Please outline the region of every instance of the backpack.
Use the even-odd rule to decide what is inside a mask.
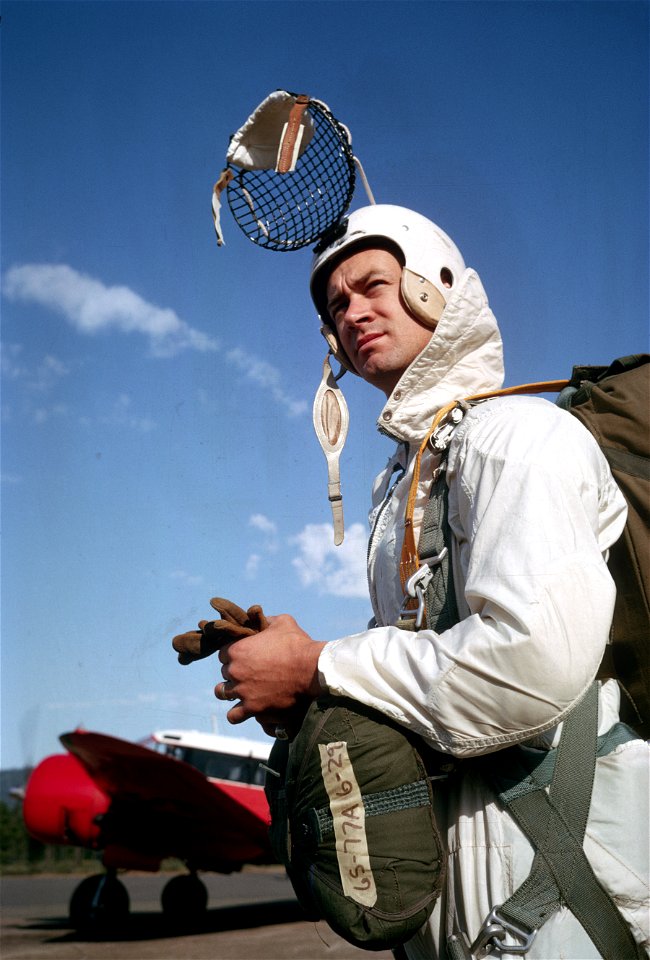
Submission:
[[[650,737],[650,387],[650,354],[641,354],[616,359],[607,367],[575,367],[569,384],[558,398],[558,404],[569,410],[593,434],[609,463],[612,474],[627,502],[628,515],[623,534],[610,550],[608,566],[616,585],[617,594],[609,644],[597,677],[616,677],[622,689],[621,717],[644,738]]]
[[[310,705],[298,735],[290,742],[276,739],[267,764],[266,793],[271,813],[270,839],[275,855],[285,866],[299,902],[310,920],[324,919],[343,938],[358,947],[370,950],[390,949],[412,937],[429,918],[442,886],[446,859],[434,816],[433,782],[445,779],[452,766],[449,759],[427,747],[422,740],[386,717],[359,702],[326,695]]]

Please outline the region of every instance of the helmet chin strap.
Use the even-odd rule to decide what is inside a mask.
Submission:
[[[349,414],[346,402],[337,381],[346,371],[356,373],[339,340],[333,327],[323,322],[321,332],[330,349],[324,361],[322,379],[314,400],[313,409],[313,422],[315,431],[327,461],[328,471],[328,495],[332,509],[335,545],[340,545],[344,538],[344,524],[339,459],[348,434]],[[400,288],[408,309],[415,320],[434,331],[447,302],[442,293],[427,279],[403,267]],[[331,356],[335,358],[341,366],[341,373],[335,378],[330,361]]]
[[[328,497],[331,505],[334,530],[334,542],[338,547],[344,540],[344,522],[340,478],[339,458],[347,437],[349,422],[348,407],[332,370],[329,352],[324,361],[322,378],[314,400],[313,409],[313,425],[327,462],[328,474]]]
[[[330,355],[332,355],[343,368],[336,379],[340,379],[344,372],[348,371],[358,376],[349,359],[345,353],[332,326],[326,323],[322,323],[320,330],[321,334],[328,344]]]

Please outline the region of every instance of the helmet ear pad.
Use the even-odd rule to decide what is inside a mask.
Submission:
[[[444,296],[431,282],[424,277],[411,271],[403,266],[400,289],[403,299],[408,309],[417,320],[430,329],[435,329],[445,307],[446,303]]]

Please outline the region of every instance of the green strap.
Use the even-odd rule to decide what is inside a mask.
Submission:
[[[430,787],[425,779],[372,794],[363,794],[362,799],[366,818],[418,807],[431,806],[431,796]],[[334,822],[329,805],[317,809],[312,807],[308,812],[306,822],[303,828],[305,838],[313,835],[316,841],[320,842],[334,832]]]
[[[539,928],[560,905],[566,904],[579,921],[602,956],[608,960],[624,960],[641,958],[643,954],[614,902],[598,881],[584,853],[583,844],[591,797],[597,749],[596,735],[597,729],[598,687],[594,682],[582,701],[564,722],[549,791],[545,791],[544,777],[537,779],[534,772],[522,781],[501,793],[500,798],[537,849],[530,876],[498,910],[498,916],[517,927],[531,932]]]
[[[441,470],[438,477],[433,481],[423,518],[418,545],[418,552],[421,562],[440,556],[446,546],[448,548],[442,559],[431,566],[433,576],[425,594],[427,628],[440,633],[459,622],[459,616],[451,566],[451,533],[448,521],[448,490],[445,471]]]

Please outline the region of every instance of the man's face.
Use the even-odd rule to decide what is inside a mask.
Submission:
[[[402,266],[393,254],[384,249],[366,248],[340,261],[330,275],[326,288],[328,311],[344,349],[358,374],[367,381],[389,395],[406,369],[431,339],[432,331],[418,322],[407,310],[400,292]]]

